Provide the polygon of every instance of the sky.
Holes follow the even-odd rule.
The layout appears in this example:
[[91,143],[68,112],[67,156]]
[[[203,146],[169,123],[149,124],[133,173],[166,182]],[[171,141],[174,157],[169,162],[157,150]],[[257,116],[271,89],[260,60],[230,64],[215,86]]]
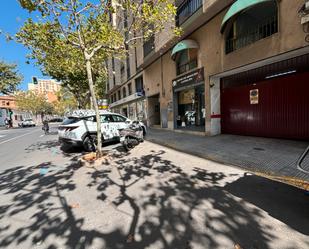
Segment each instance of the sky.
[[[18,89],[27,90],[27,84],[32,81],[32,76],[36,76],[40,78],[50,78],[43,76],[38,67],[36,67],[31,61],[31,64],[26,64],[26,55],[30,52],[20,44],[16,43],[13,41],[7,42],[4,35],[0,35],[0,60],[4,60],[5,62],[17,64],[18,72],[23,75],[23,80]],[[1,0],[0,17],[0,29],[4,33],[9,33],[12,35],[16,33],[23,24],[23,23],[30,15],[27,11],[21,8],[17,0]]]

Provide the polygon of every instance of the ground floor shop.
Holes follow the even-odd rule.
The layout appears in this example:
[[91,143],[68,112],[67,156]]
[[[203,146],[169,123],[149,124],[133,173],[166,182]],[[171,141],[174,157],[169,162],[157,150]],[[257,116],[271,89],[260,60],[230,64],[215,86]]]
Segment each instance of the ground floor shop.
[[200,68],[173,80],[173,86],[174,118],[174,129],[190,130],[197,131],[205,131],[205,119],[206,115],[205,106],[205,91],[204,72],[204,68]]

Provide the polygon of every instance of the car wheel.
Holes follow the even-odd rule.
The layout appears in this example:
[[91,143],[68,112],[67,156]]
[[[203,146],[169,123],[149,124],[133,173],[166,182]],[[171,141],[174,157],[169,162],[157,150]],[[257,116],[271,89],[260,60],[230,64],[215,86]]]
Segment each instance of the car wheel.
[[94,137],[88,136],[86,136],[83,141],[83,146],[85,150],[85,151],[90,152],[95,152],[96,150],[95,142],[93,138]]

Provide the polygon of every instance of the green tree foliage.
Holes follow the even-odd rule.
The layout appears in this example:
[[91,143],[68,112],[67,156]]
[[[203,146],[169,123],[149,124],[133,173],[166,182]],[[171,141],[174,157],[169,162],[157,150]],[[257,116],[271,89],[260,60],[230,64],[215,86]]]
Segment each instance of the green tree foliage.
[[21,82],[22,78],[22,76],[18,74],[17,70],[16,69],[16,65],[14,64],[9,64],[2,61],[0,61],[0,93],[5,94],[12,94],[16,89],[17,85]]
[[31,114],[36,115],[41,115],[41,117],[48,114],[52,114],[54,111],[53,105],[48,102],[47,101],[44,95],[39,95],[32,91],[28,91],[26,92],[19,92],[15,95],[17,108],[22,111],[30,112]]
[[[59,74],[64,73],[69,80],[65,83],[75,89],[76,82],[71,81],[74,76],[80,84],[87,79],[88,86],[97,120],[100,120],[96,94],[101,92],[95,89],[97,78],[102,79],[106,70],[104,67],[104,61],[108,58],[118,56],[128,56],[128,47],[136,45],[138,40],[146,40],[156,33],[161,31],[170,26],[166,23],[174,23],[174,17],[176,13],[176,9],[170,0],[145,0],[141,1],[131,0],[100,1],[62,0],[19,0],[22,7],[30,11],[35,11],[41,15],[40,20],[35,22],[29,19],[21,30],[17,35],[18,40],[30,49],[32,58],[35,58],[38,62],[43,67],[43,71],[49,74]],[[101,156],[101,127],[99,122],[97,122],[97,148],[98,156]],[[112,21],[114,15],[118,15],[117,22]],[[55,78],[61,80],[60,76]],[[67,74],[72,74],[69,78]]]
[[54,111],[54,114],[56,114],[60,116],[64,116],[66,113],[71,111],[77,109],[78,105],[78,104],[73,94],[65,88],[63,86],[60,91],[56,93],[57,97],[57,101],[55,101],[52,103]]

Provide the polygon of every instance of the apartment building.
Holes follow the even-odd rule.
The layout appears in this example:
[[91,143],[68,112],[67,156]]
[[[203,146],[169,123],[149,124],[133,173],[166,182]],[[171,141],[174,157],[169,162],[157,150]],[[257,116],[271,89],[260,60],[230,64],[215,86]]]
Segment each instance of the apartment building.
[[56,92],[58,92],[59,91],[61,87],[60,83],[55,80],[51,79],[38,79],[38,84],[28,83],[28,90],[33,91],[34,91],[38,94],[42,94],[42,95],[46,96],[47,101],[51,103],[57,100]]
[[[308,1],[304,0],[179,0],[175,3],[178,8],[175,23],[183,29],[182,37],[174,37],[168,33],[158,34],[138,48],[134,48],[127,61],[109,61],[109,94],[111,102],[110,107],[130,117],[136,117],[139,110],[143,111],[145,120],[149,126],[158,126],[176,131],[209,135],[216,135],[222,133],[295,139],[309,139],[309,102],[307,97],[309,88],[309,28],[307,23],[309,10]],[[136,109],[139,102],[140,109]]]
[[16,105],[15,96],[3,95],[1,96],[0,97],[0,126],[4,126],[5,124],[5,119],[11,119],[14,127],[17,127],[19,122],[27,118],[31,118],[31,116],[29,113],[18,110],[17,106]]

